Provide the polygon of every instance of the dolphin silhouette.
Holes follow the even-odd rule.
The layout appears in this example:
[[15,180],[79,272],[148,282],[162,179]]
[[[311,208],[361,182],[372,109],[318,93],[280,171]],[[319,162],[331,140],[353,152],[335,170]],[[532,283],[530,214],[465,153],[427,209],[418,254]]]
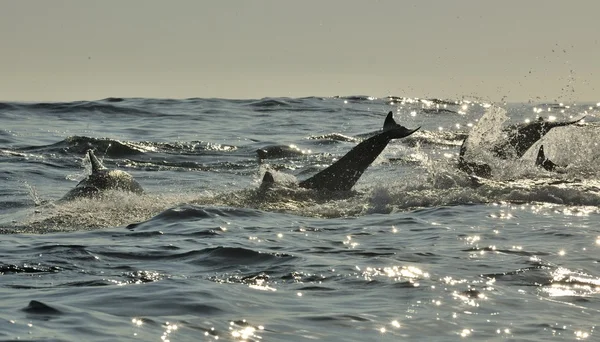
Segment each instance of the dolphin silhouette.
[[[507,133],[507,139],[494,147],[492,151],[500,158],[505,159],[512,157],[517,159],[523,156],[528,149],[532,146],[553,128],[558,127],[568,126],[579,122],[585,118],[585,116],[577,120],[557,122],[549,122],[540,117],[536,122],[525,124],[513,125],[503,130]],[[458,168],[463,171],[471,175],[475,175],[481,177],[491,177],[492,173],[491,167],[487,164],[465,160],[467,138],[464,139],[459,151]],[[513,152],[515,153],[511,153],[511,147]],[[542,152],[543,155],[543,148],[541,148]]]
[[119,170],[112,170],[108,169],[97,159],[92,150],[88,150],[87,155],[90,161],[92,168],[92,173],[87,177],[78,183],[75,188],[62,197],[61,201],[73,200],[77,198],[88,197],[88,198],[97,196],[104,191],[111,190],[116,190],[138,194],[143,194],[143,189],[137,181],[127,172]]
[[[390,110],[384,122],[383,129],[377,134],[361,142],[341,158],[330,166],[313,176],[297,184],[302,188],[335,191],[349,191],[361,177],[363,173],[380,154],[391,140],[403,138],[412,134],[421,128],[409,129],[396,123],[393,118],[393,114]],[[273,175],[267,171],[263,178],[263,184],[270,184],[274,182]]]
[[511,157],[511,146],[514,151],[514,156],[516,159],[522,157],[528,149],[552,129],[556,127],[562,127],[571,125],[579,122],[585,118],[585,116],[577,120],[569,121],[547,121],[540,117],[537,121],[525,124],[521,124],[508,127],[505,131],[507,133],[507,137],[506,141],[496,146],[493,151],[502,159],[507,159]]

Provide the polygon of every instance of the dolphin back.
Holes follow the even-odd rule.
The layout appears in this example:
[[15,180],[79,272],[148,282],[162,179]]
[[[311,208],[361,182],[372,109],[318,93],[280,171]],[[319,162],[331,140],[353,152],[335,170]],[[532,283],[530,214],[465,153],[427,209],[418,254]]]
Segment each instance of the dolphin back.
[[[522,157],[528,149],[532,146],[552,129],[558,127],[562,127],[572,125],[578,123],[586,117],[581,118],[576,120],[568,121],[551,122],[542,120],[526,124],[514,126],[508,130],[508,138],[506,142],[500,144],[494,148],[494,151],[499,158],[507,159],[511,157],[518,158]],[[513,151],[506,148],[512,148]]]
[[102,192],[110,190],[116,190],[140,194],[145,193],[140,184],[127,172],[119,170],[109,170],[97,159],[92,150],[88,150],[87,155],[92,166],[92,173],[78,183],[76,187],[63,196],[60,201],[66,201],[84,197],[91,198],[99,196]]
[[100,195],[101,190],[94,186],[84,185],[75,187],[71,190],[60,199],[60,201],[69,201],[74,200],[78,198],[90,198]]

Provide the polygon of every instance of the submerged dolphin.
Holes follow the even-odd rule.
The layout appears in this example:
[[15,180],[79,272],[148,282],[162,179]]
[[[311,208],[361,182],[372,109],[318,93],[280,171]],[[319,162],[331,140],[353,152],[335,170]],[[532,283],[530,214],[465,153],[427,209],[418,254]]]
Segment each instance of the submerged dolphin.
[[97,159],[92,150],[88,150],[87,155],[91,163],[92,169],[92,173],[82,181],[78,183],[76,187],[63,196],[60,200],[71,200],[83,197],[93,197],[98,196],[101,192],[109,190],[117,190],[139,194],[143,194],[143,189],[135,179],[127,172],[119,170],[109,170]]
[[550,159],[546,158],[544,151],[543,145],[541,145],[539,149],[535,164],[536,166],[540,166],[546,170],[547,171],[554,171],[561,166],[558,165],[552,162]]
[[537,121],[530,123],[511,126],[504,130],[508,133],[506,141],[495,147],[494,150],[498,157],[505,159],[511,157],[510,147],[514,148],[514,157],[519,158],[523,156],[525,152],[553,128],[558,127],[568,126],[579,122],[586,117],[583,117],[577,120],[557,122],[555,121],[546,121],[540,117]]
[[[412,130],[397,124],[393,118],[393,114],[390,110],[385,120],[382,131],[375,135],[361,142],[340,159],[325,169],[313,176],[299,183],[300,187],[311,189],[323,189],[331,191],[349,191],[361,177],[363,173],[379,155],[391,140],[403,138],[417,131],[420,127]],[[270,172],[266,172],[263,178],[263,184],[272,184],[274,180],[273,176]]]
[[271,145],[256,150],[257,155],[259,162],[265,159],[272,159],[292,157],[300,157],[309,154],[309,151],[302,150],[294,145]]

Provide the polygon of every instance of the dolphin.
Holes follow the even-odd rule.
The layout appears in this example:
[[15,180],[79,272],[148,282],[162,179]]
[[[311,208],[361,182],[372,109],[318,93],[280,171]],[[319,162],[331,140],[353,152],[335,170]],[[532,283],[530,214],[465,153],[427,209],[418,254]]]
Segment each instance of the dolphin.
[[[540,117],[536,122],[525,124],[513,125],[503,130],[507,133],[507,139],[493,148],[494,154],[500,158],[505,159],[512,157],[517,159],[523,156],[528,149],[532,146],[553,128],[558,127],[568,126],[579,122],[585,118],[585,116],[579,119],[571,121],[554,122],[546,121]],[[465,160],[467,138],[464,139],[459,151],[458,168],[463,171],[471,175],[475,175],[481,177],[491,177],[492,173],[491,167],[487,164],[479,163]],[[510,154],[511,147],[515,154]],[[543,155],[543,148],[541,148],[542,152]]]
[[97,159],[92,150],[88,150],[87,155],[90,161],[92,168],[92,173],[77,184],[77,186],[60,199],[66,201],[84,197],[90,198],[100,195],[103,191],[112,190],[117,190],[141,195],[144,191],[138,182],[127,172],[119,170],[112,170],[108,169]]
[[579,119],[571,121],[547,121],[540,117],[537,121],[525,124],[521,124],[508,127],[504,130],[507,134],[507,139],[493,149],[497,156],[503,159],[507,159],[511,157],[510,148],[514,149],[514,157],[517,159],[523,156],[525,152],[553,128],[558,127],[562,127],[572,125],[579,122],[585,118],[585,116]]
[[[393,114],[390,110],[384,122],[383,129],[377,134],[361,142],[341,158],[330,166],[313,176],[303,181],[298,184],[301,188],[335,191],[349,191],[361,177],[363,173],[380,154],[391,140],[403,138],[409,136],[421,128],[409,129],[396,123],[393,118]],[[267,171],[263,178],[263,185],[273,184],[274,180],[273,175]]]
[[540,166],[547,171],[554,171],[558,168],[560,167],[560,166],[554,163],[545,156],[543,145],[541,145],[539,149],[535,164],[536,166]]
[[265,159],[290,158],[288,157],[299,157],[307,155],[311,152],[303,150],[294,145],[271,145],[256,150],[257,155],[259,162]]

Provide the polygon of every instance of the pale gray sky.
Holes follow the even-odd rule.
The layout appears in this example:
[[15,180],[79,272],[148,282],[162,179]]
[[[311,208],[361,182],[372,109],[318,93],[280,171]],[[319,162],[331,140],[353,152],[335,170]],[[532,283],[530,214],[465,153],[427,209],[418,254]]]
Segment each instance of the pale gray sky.
[[91,100],[109,97],[143,97],[176,98],[201,97],[244,98],[350,95],[387,95],[450,98],[474,96],[493,101],[583,101],[598,101],[600,86],[600,1],[487,1],[483,0],[359,1],[355,0],[289,1],[284,0],[178,1],[147,0],[139,1],[30,0],[10,1],[0,1],[0,100],[35,101]]

